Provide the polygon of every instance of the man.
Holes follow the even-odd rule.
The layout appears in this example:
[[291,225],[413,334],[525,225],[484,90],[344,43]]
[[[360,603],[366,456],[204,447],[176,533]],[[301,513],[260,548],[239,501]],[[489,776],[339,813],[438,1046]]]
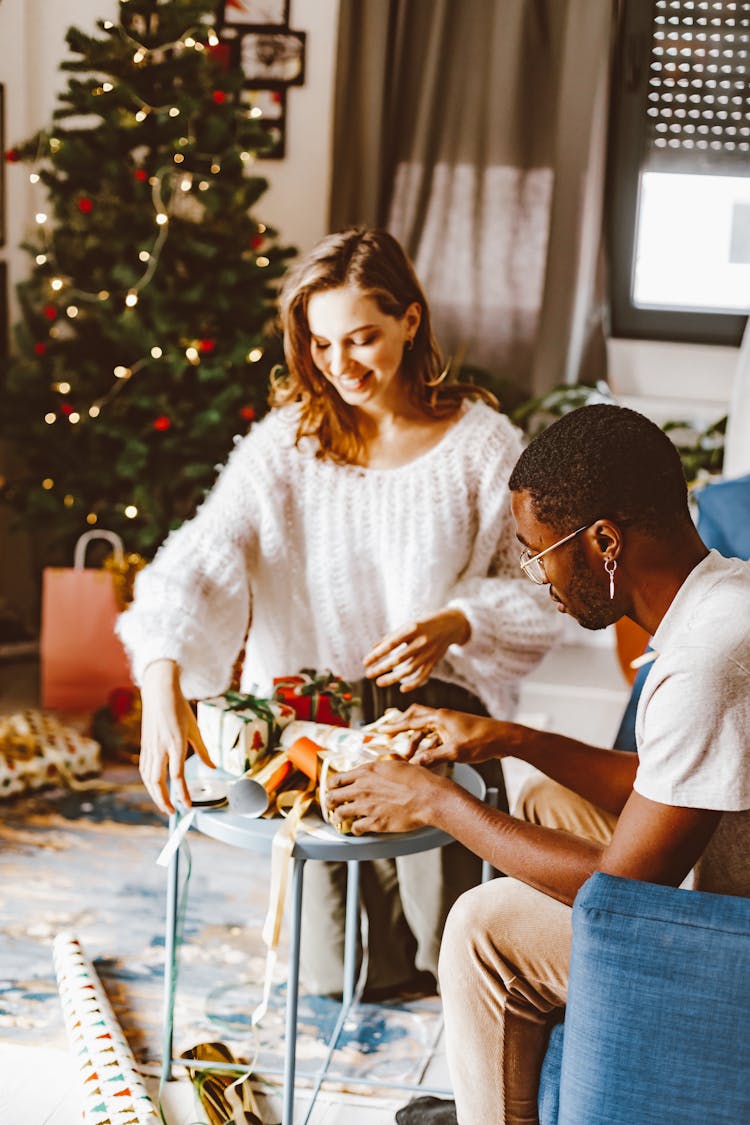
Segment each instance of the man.
[[[750,565],[707,551],[691,520],[680,459],[669,438],[647,418],[623,407],[593,404],[564,416],[527,446],[510,477],[511,505],[522,550],[520,563],[530,579],[547,585],[555,603],[589,629],[605,628],[625,614],[648,630],[657,655],[641,694],[637,720],[638,755],[588,746],[565,737],[462,713],[411,708],[393,729],[435,730],[441,745],[406,762],[383,761],[338,777],[329,802],[336,814],[354,819],[354,833],[407,830],[428,824],[445,830],[509,876],[472,889],[457,902],[446,924],[440,957],[440,984],[445,1009],[447,1050],[460,1125],[536,1123],[538,1077],[551,1021],[566,999],[573,897],[593,871],[679,886],[691,872],[695,888],[750,896]],[[525,821],[487,807],[454,784],[422,767],[441,761],[479,762],[506,754],[528,761],[558,785],[557,823],[572,825],[573,831]],[[586,809],[600,827],[592,832]]]

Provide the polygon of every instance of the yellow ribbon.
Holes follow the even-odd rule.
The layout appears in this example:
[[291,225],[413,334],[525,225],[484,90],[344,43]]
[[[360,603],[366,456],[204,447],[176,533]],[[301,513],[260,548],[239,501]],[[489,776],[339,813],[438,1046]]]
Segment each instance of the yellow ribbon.
[[277,958],[289,870],[300,822],[314,800],[316,783],[311,778],[305,790],[289,790],[277,795],[274,804],[274,811],[278,811],[284,819],[274,836],[272,844],[271,877],[268,909],[263,927],[262,936],[267,949],[262,999],[250,1017],[253,1028],[266,1016]]

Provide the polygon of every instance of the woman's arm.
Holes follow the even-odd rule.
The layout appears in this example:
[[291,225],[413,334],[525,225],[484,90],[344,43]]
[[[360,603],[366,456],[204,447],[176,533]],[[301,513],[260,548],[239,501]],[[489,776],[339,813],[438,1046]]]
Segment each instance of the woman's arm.
[[136,577],[134,603],[119,617],[117,631],[130,656],[136,681],[141,684],[146,668],[157,660],[172,660],[179,666],[181,691],[189,699],[205,697],[226,690],[232,666],[246,636],[250,615],[252,570],[259,546],[260,530],[268,497],[258,486],[254,467],[258,457],[251,434],[236,448],[196,516],[171,533],[150,564]]
[[172,660],[156,660],[146,668],[143,677],[141,694],[142,704],[141,747],[139,758],[139,770],[146,788],[157,806],[167,814],[174,812],[170,782],[175,782],[179,788],[183,803],[188,806],[191,802],[184,776],[184,766],[188,745],[192,746],[205,764],[213,767],[192,710],[181,691],[179,666]]

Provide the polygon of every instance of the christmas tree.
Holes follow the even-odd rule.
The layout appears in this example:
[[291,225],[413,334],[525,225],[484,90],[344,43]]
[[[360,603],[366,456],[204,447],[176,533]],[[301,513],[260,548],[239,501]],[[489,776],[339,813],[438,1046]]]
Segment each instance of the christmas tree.
[[32,275],[18,287],[21,310],[0,420],[4,438],[18,446],[22,471],[6,479],[0,497],[15,508],[26,523],[50,531],[55,555],[69,554],[76,536],[97,526],[120,532],[128,548],[150,555],[166,534],[194,510],[237,438],[266,407],[269,373],[282,354],[275,326],[275,292],[291,250],[278,246],[275,233],[250,213],[268,185],[250,170],[266,134],[243,95],[244,74],[231,60],[215,29],[215,5],[205,0],[120,0],[120,22],[98,21],[98,36],[71,29],[66,40],[73,55],[62,67],[73,73],[54,113],[54,125],[6,153],[6,160],[28,162],[39,199],[36,230],[23,247],[33,256]]

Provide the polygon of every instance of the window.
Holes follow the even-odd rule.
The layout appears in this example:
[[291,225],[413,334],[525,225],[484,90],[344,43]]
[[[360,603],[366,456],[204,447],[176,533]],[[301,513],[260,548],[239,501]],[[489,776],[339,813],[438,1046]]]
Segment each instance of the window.
[[608,182],[608,236],[612,281],[612,335],[732,344],[740,343],[750,302],[750,0],[625,0],[614,73],[611,143]]

